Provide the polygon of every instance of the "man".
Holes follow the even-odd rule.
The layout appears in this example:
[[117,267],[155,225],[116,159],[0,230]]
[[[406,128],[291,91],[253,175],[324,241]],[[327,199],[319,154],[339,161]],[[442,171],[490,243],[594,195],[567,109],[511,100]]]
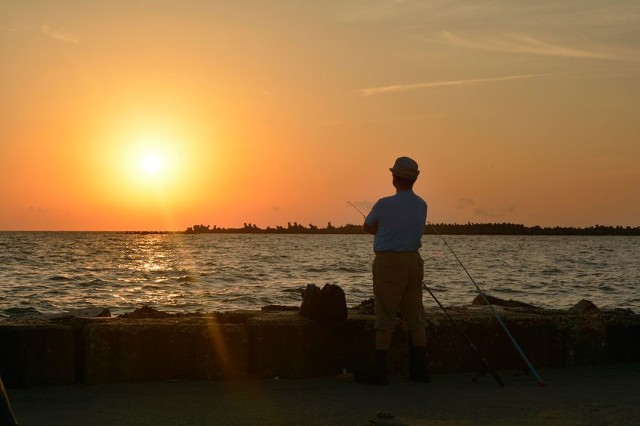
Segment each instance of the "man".
[[375,327],[375,360],[373,370],[356,375],[356,381],[366,383],[383,385],[388,382],[385,373],[387,353],[391,343],[397,312],[401,312],[410,332],[409,374],[411,379],[420,382],[429,382],[426,359],[426,320],[422,299],[423,261],[420,255],[421,239],[425,229],[427,213],[427,203],[413,192],[413,186],[419,174],[418,164],[412,159],[407,157],[399,157],[391,169],[396,195],[379,199],[365,219],[363,227],[364,231],[374,235],[374,243],[375,259],[372,267],[376,318]]

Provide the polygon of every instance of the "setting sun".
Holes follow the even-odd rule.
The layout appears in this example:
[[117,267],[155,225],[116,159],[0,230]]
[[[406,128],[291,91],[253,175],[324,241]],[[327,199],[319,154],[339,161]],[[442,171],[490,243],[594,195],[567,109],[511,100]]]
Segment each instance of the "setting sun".
[[151,154],[142,158],[140,166],[145,173],[149,175],[156,175],[160,174],[163,168],[163,163],[162,159],[155,155]]
[[148,131],[143,134],[135,133],[123,139],[119,154],[120,160],[125,168],[125,176],[127,176],[128,184],[133,188],[142,186],[143,191],[152,187],[158,189],[174,182],[178,177],[177,163],[180,156],[179,143],[169,136],[154,134],[159,132]]

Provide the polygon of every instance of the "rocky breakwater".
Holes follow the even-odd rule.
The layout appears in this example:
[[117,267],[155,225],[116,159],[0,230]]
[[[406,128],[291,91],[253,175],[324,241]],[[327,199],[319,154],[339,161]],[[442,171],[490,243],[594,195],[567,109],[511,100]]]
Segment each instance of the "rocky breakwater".
[[[299,316],[297,307],[266,307],[259,311],[244,311],[204,314],[168,314],[146,307],[118,317],[111,317],[108,310],[99,311],[99,316],[70,315],[53,318],[10,320],[0,323],[0,373],[7,387],[21,387],[83,383],[131,382],[173,380],[229,380],[243,378],[296,378],[340,374],[345,370],[367,364],[373,353],[373,319],[370,300],[350,309],[346,321],[316,321]],[[567,310],[546,310],[515,302],[494,300],[495,308],[534,366],[538,368],[621,362],[640,362],[640,315],[627,310],[601,310],[586,300]],[[497,322],[490,307],[479,304],[446,309],[494,369],[524,369],[524,362]],[[480,359],[449,318],[441,310],[429,310],[428,315],[428,347],[430,370],[435,373],[481,370]],[[401,374],[407,370],[407,329],[399,317],[389,358],[390,373]]]

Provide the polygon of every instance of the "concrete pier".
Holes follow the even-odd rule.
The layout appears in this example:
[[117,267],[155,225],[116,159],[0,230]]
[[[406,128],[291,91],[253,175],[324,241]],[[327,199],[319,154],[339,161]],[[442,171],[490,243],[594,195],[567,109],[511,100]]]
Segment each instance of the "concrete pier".
[[[145,382],[167,380],[229,380],[241,378],[305,378],[338,374],[346,368],[367,365],[373,353],[373,316],[351,311],[346,322],[320,322],[301,317],[293,310],[280,311],[244,311],[221,314],[166,316],[155,318],[74,318],[0,323],[0,372],[7,387],[13,388],[87,383]],[[624,310],[553,311],[538,309],[497,307],[502,319],[536,368],[591,365],[624,362],[640,362],[640,315]],[[524,368],[525,364],[487,306],[468,306],[447,309],[458,324],[470,338],[494,370]],[[427,331],[430,370],[435,373],[479,371],[480,359],[450,320],[440,311],[430,311]],[[390,374],[402,374],[407,370],[407,330],[399,318],[389,358]]]

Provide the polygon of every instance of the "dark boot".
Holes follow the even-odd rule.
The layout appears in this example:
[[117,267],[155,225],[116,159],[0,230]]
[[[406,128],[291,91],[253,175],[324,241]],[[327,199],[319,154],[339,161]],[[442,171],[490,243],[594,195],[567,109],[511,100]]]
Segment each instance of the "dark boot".
[[411,380],[423,383],[427,383],[431,381],[430,377],[428,373],[427,365],[426,346],[419,346],[417,347],[410,347],[409,358],[409,376]]
[[375,355],[374,367],[364,371],[355,373],[355,381],[359,383],[378,385],[384,385],[389,384],[386,375],[386,370],[387,350],[376,350]]

